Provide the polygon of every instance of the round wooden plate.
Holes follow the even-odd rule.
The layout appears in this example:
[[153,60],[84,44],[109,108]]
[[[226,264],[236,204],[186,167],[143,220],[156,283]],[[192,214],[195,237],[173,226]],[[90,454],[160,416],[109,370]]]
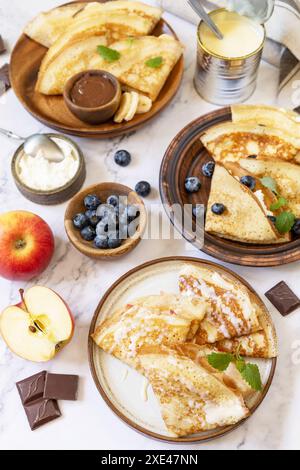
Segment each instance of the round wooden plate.
[[[30,114],[47,126],[61,132],[82,137],[102,139],[106,138],[119,136],[137,129],[162,111],[174,97],[180,86],[184,70],[184,57],[181,58],[169,76],[167,81],[158,98],[149,113],[138,115],[131,121],[127,123],[117,124],[112,121],[99,125],[95,126],[84,123],[74,116],[68,109],[62,96],[47,96],[35,91],[35,86],[39,69],[43,58],[47,52],[46,48],[40,45],[23,34],[19,39],[11,55],[10,72],[12,86],[16,95],[22,104]],[[166,21],[161,20],[151,35],[158,36],[162,34],[168,34],[173,36],[177,39],[176,34]],[[81,1],[88,2],[93,0],[83,0]],[[108,0],[102,0],[103,3]]]
[[[162,201],[169,217],[174,226],[179,230],[188,241],[194,240],[194,234],[182,227],[182,221],[170,210],[174,204],[178,204],[182,207],[186,204],[202,204],[207,207],[210,191],[211,179],[203,176],[201,170],[204,163],[213,160],[200,141],[200,137],[206,130],[215,125],[231,120],[231,108],[224,108],[200,117],[188,125],[174,138],[166,152],[161,166],[160,177],[160,190]],[[300,260],[300,240],[294,240],[289,243],[274,245],[250,245],[223,239],[217,236],[205,233],[204,247],[199,239],[192,243],[207,254],[223,261],[239,265],[258,267],[276,266],[286,264]],[[186,192],[184,187],[185,179],[190,176],[198,176],[203,184],[199,193],[191,195]]]
[[[133,429],[151,438],[166,442],[182,444],[187,443],[199,443],[218,438],[232,431],[245,422],[245,419],[233,426],[229,426],[181,438],[170,437],[161,416],[159,405],[150,386],[148,392],[148,401],[144,401],[142,391],[145,385],[145,380],[141,375],[101,349],[95,344],[91,337],[98,325],[122,306],[137,297],[158,294],[162,291],[178,293],[178,276],[183,265],[187,263],[210,269],[226,275],[241,283],[249,289],[269,317],[271,317],[262,301],[250,285],[244,280],[231,271],[216,264],[199,259],[186,257],[172,257],[151,261],[135,268],[116,281],[103,297],[96,310],[90,326],[88,345],[89,361],[91,372],[97,388],[104,401],[117,416]],[[267,360],[260,359],[252,362],[256,362],[260,369],[264,390],[260,393],[255,393],[246,401],[251,416],[263,401],[272,383],[276,367],[277,359]]]

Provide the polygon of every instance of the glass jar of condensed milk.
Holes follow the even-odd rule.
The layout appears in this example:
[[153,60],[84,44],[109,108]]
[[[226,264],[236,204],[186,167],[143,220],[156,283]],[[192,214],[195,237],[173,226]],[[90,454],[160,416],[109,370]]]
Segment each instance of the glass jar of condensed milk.
[[221,41],[202,20],[199,26],[198,31],[198,48],[197,65],[195,79],[195,86],[197,91],[205,100],[215,104],[222,105],[232,104],[245,101],[252,95],[255,90],[258,70],[266,37],[266,31],[264,25],[252,18],[222,8],[213,11],[209,14],[224,36]]

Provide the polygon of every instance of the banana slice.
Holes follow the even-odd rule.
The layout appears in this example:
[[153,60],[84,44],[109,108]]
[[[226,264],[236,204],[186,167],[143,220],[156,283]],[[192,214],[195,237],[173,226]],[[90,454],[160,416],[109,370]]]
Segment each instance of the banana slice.
[[132,98],[131,93],[127,92],[122,95],[120,106],[114,118],[114,122],[118,123],[122,123],[129,112],[130,111]]
[[139,102],[139,94],[136,92],[131,92],[131,101],[129,109],[125,117],[125,121],[131,121],[134,117],[137,111]]
[[139,97],[139,101],[137,111],[136,113],[139,114],[144,114],[150,111],[152,107],[152,101],[149,97],[140,94]]

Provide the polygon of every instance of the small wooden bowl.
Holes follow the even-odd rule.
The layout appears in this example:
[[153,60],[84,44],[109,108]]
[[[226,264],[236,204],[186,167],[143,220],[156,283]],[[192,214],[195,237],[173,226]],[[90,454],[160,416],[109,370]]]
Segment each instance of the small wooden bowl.
[[[100,124],[109,121],[115,114],[120,104],[122,92],[120,83],[114,75],[102,70],[89,70],[77,74],[68,80],[65,87],[63,95],[66,104],[69,110],[78,118],[82,121],[92,125]],[[112,100],[103,105],[93,108],[82,107],[74,103],[71,98],[71,92],[76,82],[87,74],[100,76],[111,82],[115,89],[115,94]]]
[[[125,255],[134,249],[139,243],[145,231],[147,222],[147,214],[146,209],[142,200],[132,189],[120,184],[111,182],[113,183],[102,183],[91,186],[83,190],[79,193],[70,201],[65,214],[65,229],[69,239],[73,246],[84,255],[93,259],[111,260],[111,259]],[[127,196],[128,200],[128,204],[132,204],[139,207],[140,215],[140,221],[139,226],[134,236],[125,240],[119,248],[103,250],[94,248],[92,242],[88,242],[82,239],[80,231],[75,228],[73,224],[73,217],[77,214],[86,211],[84,204],[84,198],[90,194],[94,194],[98,196],[102,202],[105,202],[110,195],[114,194],[118,196]]]
[[60,204],[69,200],[80,190],[84,183],[86,176],[86,168],[83,153],[76,143],[64,135],[56,134],[45,134],[49,137],[59,138],[67,142],[72,145],[79,158],[79,167],[74,177],[63,186],[52,190],[37,190],[27,186],[22,182],[18,174],[16,167],[20,153],[23,149],[24,145],[23,144],[18,148],[13,157],[11,165],[11,170],[16,186],[23,196],[32,202],[42,205],[55,205]]

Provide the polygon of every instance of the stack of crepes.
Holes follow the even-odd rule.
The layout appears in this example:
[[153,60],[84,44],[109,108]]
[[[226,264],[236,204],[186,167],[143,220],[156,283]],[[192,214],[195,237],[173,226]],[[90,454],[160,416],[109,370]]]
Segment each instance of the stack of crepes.
[[[156,100],[167,79],[183,52],[183,46],[172,36],[165,34],[158,37],[151,35],[162,16],[162,10],[139,2],[124,0],[120,1],[81,3],[60,7],[49,12],[41,14],[28,24],[24,31],[27,36],[49,49],[43,59],[40,69],[36,86],[36,91],[48,95],[62,95],[67,80],[76,74],[91,69],[104,70],[113,74],[121,82],[124,90],[128,92],[135,91],[147,97],[152,103]],[[112,60],[111,56],[104,56],[99,53],[99,46],[104,46],[117,54],[118,60]],[[148,62],[159,57],[159,66],[147,66]]]
[[[206,231],[224,238],[251,244],[272,244],[291,242],[293,222],[300,218],[300,116],[294,112],[269,106],[249,105],[234,105],[232,109],[232,122],[228,122],[212,127],[201,136],[201,141],[216,162],[206,218]],[[216,203],[222,203],[226,209],[222,215],[214,214],[211,208]],[[252,188],[240,183],[243,177],[250,177],[254,183]]]
[[183,267],[178,280],[180,295],[164,294],[146,297],[132,301],[107,319],[96,330],[92,337],[98,346],[138,371],[148,379],[159,402],[163,419],[171,436],[180,437],[214,429],[218,427],[235,424],[248,416],[249,411],[244,401],[253,391],[237,370],[235,363],[231,363],[225,372],[219,372],[209,364],[207,356],[213,352],[226,352],[248,357],[267,359],[277,357],[277,343],[275,331],[265,308],[245,286],[229,275],[206,268],[188,264]]

